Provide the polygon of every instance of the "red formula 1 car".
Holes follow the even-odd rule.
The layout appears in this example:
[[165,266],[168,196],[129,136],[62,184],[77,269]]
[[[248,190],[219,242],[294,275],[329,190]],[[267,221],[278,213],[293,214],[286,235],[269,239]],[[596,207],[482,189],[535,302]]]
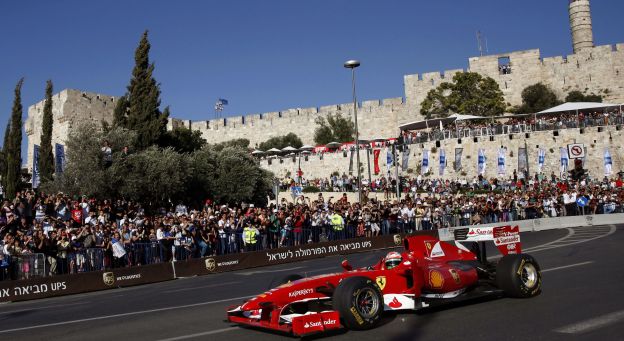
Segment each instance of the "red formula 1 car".
[[[301,336],[342,328],[361,330],[376,327],[384,311],[397,310],[416,310],[447,303],[488,296],[531,297],[540,294],[541,282],[540,267],[534,258],[526,254],[522,254],[518,227],[504,226],[505,227],[467,228],[456,230],[448,242],[428,235],[411,236],[404,239],[405,250],[401,253],[391,252],[373,266],[354,270],[345,260],[342,264],[344,272],[304,278],[294,275],[284,278],[278,286],[251,299],[239,306],[230,307],[227,313],[228,322],[280,331]],[[473,242],[493,241],[504,256],[497,262],[491,263],[486,260],[484,243],[472,243],[472,251],[463,245],[464,241]]]

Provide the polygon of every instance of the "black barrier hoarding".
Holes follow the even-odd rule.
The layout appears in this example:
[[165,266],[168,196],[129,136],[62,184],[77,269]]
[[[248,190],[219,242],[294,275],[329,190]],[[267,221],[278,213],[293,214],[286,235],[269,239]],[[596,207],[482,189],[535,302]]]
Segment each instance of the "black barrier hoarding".
[[[175,263],[176,276],[185,277],[253,268],[287,263],[335,255],[356,253],[402,246],[402,242],[405,236],[404,234],[397,234],[373,237],[348,239],[344,240],[302,245],[291,247],[244,253],[215,256]],[[410,235],[423,234],[437,236],[436,231],[420,231]]]
[[0,302],[28,300],[96,291],[119,287],[123,287],[164,281],[175,279],[171,263],[160,263],[136,267],[124,268],[70,275],[60,275],[49,277],[26,280],[6,281],[0,281]]

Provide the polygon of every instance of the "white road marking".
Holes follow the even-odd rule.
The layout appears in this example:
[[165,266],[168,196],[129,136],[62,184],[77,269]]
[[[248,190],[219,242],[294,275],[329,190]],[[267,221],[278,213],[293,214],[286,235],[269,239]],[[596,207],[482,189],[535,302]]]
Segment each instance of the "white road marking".
[[573,334],[582,333],[594,330],[620,321],[624,319],[624,310],[622,310],[593,318],[576,323],[553,330],[559,333]]
[[563,266],[552,268],[541,270],[541,273],[552,271],[554,271],[568,268],[585,265],[593,263],[593,261],[587,261],[585,262],[584,262],[573,264]]
[[87,302],[69,303],[65,304],[61,304],[51,305],[39,307],[35,307],[27,309],[23,309],[10,311],[6,311],[0,312],[0,315],[10,314],[15,313],[44,309],[56,308],[61,307],[65,307],[77,305],[82,305],[92,303],[88,301]]
[[300,266],[298,267],[288,268],[284,269],[270,270],[261,270],[245,272],[235,273],[237,275],[247,276],[256,274],[265,273],[272,273],[290,271],[304,268],[306,267]]
[[96,317],[73,320],[54,323],[43,324],[11,329],[0,330],[0,334],[27,330],[38,329],[47,327],[58,326],[93,321],[102,320],[135,315],[173,310],[207,305],[232,301],[246,299],[254,296],[243,296],[241,297],[237,297],[219,300],[203,302],[199,303],[184,305],[154,309],[139,311],[124,313],[100,316]]
[[180,289],[163,291],[163,293],[169,293],[185,291],[214,287],[215,287],[232,284],[242,283],[242,281],[231,281],[233,282],[228,282],[212,284],[208,285],[185,288]]
[[211,335],[235,330],[238,329],[233,326],[233,327],[226,328],[209,331],[200,333],[192,334],[181,336],[164,339],[158,340],[161,341],[174,341],[187,339],[194,338],[202,336]]

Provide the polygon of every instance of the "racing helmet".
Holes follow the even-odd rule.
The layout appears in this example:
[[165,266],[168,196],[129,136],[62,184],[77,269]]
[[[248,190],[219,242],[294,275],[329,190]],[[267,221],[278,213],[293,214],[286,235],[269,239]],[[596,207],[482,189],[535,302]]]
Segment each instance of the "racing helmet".
[[391,269],[395,267],[401,263],[402,261],[402,257],[400,253],[396,252],[392,251],[394,252],[389,252],[386,256],[384,262],[386,270],[387,269]]

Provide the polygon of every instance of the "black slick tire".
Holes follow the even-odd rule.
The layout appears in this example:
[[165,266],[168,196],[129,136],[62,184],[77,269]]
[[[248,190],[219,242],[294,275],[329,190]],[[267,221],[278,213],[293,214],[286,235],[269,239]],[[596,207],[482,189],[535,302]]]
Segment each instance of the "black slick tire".
[[536,260],[531,256],[527,254],[511,254],[503,257],[496,266],[496,278],[497,286],[504,291],[506,296],[518,298],[527,298],[536,296],[541,293],[541,276],[540,267]]
[[365,277],[349,277],[342,280],[333,293],[332,301],[333,309],[339,313],[343,325],[350,330],[364,330],[373,328],[379,323],[384,307],[383,295],[376,283],[372,279]]

